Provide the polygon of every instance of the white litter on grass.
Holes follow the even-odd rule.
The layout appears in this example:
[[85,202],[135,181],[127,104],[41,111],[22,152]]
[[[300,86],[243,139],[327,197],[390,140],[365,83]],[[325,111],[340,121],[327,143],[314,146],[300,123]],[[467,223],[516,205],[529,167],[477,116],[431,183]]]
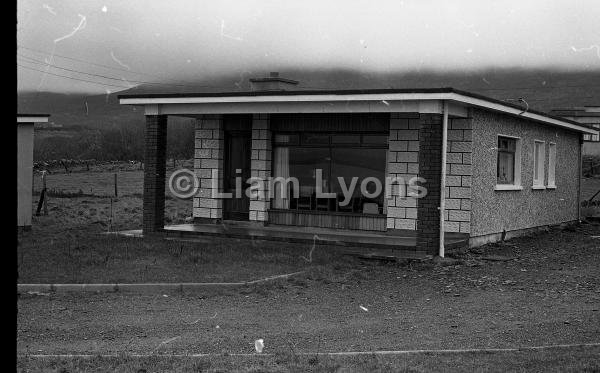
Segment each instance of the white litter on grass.
[[365,307],[361,305],[359,306],[360,308],[361,309],[366,312],[368,312],[368,309]]
[[264,346],[264,340],[262,339],[259,339],[255,340],[255,348],[257,353],[262,353]]
[[167,297],[169,296],[165,294],[161,295],[166,298]]

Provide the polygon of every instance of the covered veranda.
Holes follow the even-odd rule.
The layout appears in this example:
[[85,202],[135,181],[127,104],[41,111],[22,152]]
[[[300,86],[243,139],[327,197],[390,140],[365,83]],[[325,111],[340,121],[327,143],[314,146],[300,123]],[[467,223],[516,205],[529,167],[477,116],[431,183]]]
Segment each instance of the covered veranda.
[[[443,255],[445,248],[465,244],[468,240],[468,233],[445,233],[443,227],[444,208],[445,150],[448,118],[469,119],[469,105],[484,100],[447,88],[443,89],[345,91],[305,91],[243,92],[200,94],[152,94],[119,96],[121,104],[144,106],[146,121],[143,223],[141,233],[180,237],[198,235],[215,235],[289,241],[314,242],[318,236],[321,243],[380,248],[384,247],[413,252],[416,256]],[[385,202],[372,212],[360,211],[359,226],[347,226],[350,214],[342,214],[344,221],[334,217],[335,225],[323,226],[316,223],[302,224],[298,216],[307,212],[302,210],[291,218],[292,224],[284,224],[276,221],[276,216],[283,213],[270,200],[260,197],[250,198],[242,215],[235,215],[240,210],[223,199],[214,197],[215,188],[221,193],[226,186],[228,118],[244,116],[245,120],[238,120],[236,131],[246,132],[249,137],[247,145],[235,144],[240,151],[246,145],[249,156],[241,164],[248,176],[271,176],[274,169],[273,159],[276,130],[271,125],[282,116],[326,115],[335,116],[378,116],[386,119],[386,151],[390,151],[390,139],[411,141],[417,145],[411,151],[401,152],[414,167],[405,176],[418,176],[427,181],[427,193],[423,198],[393,196],[394,202]],[[194,224],[164,226],[166,132],[168,116],[196,117],[196,152],[194,172],[199,177],[200,191],[194,198]],[[410,212],[410,216],[391,217],[390,210],[397,208],[398,198],[402,199],[403,210]],[[374,221],[372,225],[364,226],[364,217]],[[214,171],[219,177],[216,184],[212,180]],[[390,174],[388,159],[384,173]],[[405,133],[406,139],[398,138]]]

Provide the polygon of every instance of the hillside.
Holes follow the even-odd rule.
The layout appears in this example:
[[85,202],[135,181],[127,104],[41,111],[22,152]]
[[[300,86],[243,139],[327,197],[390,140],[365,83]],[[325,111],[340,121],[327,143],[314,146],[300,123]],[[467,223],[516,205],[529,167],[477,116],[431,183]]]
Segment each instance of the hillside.
[[[420,71],[401,73],[363,73],[345,70],[320,70],[316,71],[282,71],[280,75],[300,81],[299,89],[347,89],[370,88],[408,88],[451,87],[477,93],[501,100],[524,98],[529,104],[531,108],[546,111],[559,107],[590,105],[598,105],[600,101],[600,70],[596,72],[575,72],[540,70],[494,70],[445,73],[429,71]],[[239,76],[217,78],[207,84],[212,88],[206,88],[207,82],[191,82],[186,87],[142,86],[126,91],[104,95],[86,96],[44,92],[24,92],[18,94],[18,110],[24,112],[51,113],[51,121],[67,126],[81,126],[91,128],[102,128],[143,123],[143,116],[139,108],[118,105],[117,95],[122,93],[173,92],[239,91],[248,90],[248,75],[241,84]],[[263,76],[267,72],[257,72],[251,76]]]
[[[143,141],[144,115],[141,108],[119,105],[117,95],[125,93],[170,93],[249,90],[248,78],[264,76],[269,72],[262,71],[245,74],[242,81],[239,76],[216,77],[208,82],[191,82],[183,86],[141,86],[125,91],[104,95],[82,95],[45,92],[24,92],[18,94],[18,112],[51,113],[50,121],[63,126],[62,130],[42,130],[36,136],[35,159],[78,158],[115,159],[141,159],[143,155]],[[430,71],[418,71],[402,73],[366,73],[344,70],[319,70],[313,71],[280,71],[281,76],[299,80],[299,89],[339,89],[452,87],[515,103],[518,98],[524,98],[532,109],[548,111],[554,108],[600,104],[600,72],[579,72],[536,70],[494,70],[445,73]],[[187,157],[192,155],[193,128],[192,121],[184,118],[170,117],[169,154],[174,157]]]

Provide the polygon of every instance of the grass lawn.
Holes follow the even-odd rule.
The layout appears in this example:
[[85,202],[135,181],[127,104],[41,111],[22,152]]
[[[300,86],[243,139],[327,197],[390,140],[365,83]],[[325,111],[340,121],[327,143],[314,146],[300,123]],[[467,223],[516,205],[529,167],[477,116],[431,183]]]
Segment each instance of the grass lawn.
[[[111,198],[89,196],[68,198],[51,198],[49,202],[49,216],[34,217],[32,231],[19,234],[19,244],[17,250],[19,283],[131,283],[154,282],[232,282],[253,280],[275,275],[293,272],[328,263],[339,249],[334,249],[310,264],[301,256],[308,256],[311,245],[292,244],[266,241],[252,241],[228,238],[205,237],[192,242],[131,238],[106,233],[111,225],[110,218]],[[139,228],[141,220],[141,197],[125,196],[113,200],[112,231]],[[167,199],[167,221],[181,224],[191,211],[191,201]]]

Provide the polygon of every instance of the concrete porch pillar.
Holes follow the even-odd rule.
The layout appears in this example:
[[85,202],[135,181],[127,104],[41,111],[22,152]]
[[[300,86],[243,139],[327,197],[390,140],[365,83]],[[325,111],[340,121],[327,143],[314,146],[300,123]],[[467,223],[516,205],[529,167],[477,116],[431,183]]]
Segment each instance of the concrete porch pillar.
[[259,195],[250,198],[249,216],[249,220],[263,224],[268,223],[268,210],[270,207],[270,199],[268,198],[269,188],[267,181],[271,175],[272,159],[272,137],[269,118],[268,114],[254,114],[252,120],[252,138],[251,161],[251,177],[259,178],[265,182],[259,190]]
[[144,185],[143,208],[143,219],[142,228],[144,234],[163,231],[164,225],[165,191],[166,161],[167,119],[167,115],[146,115],[145,151],[144,152]]
[[427,189],[427,194],[423,197],[417,199],[417,250],[423,251],[431,255],[437,255],[440,241],[441,188],[442,158],[442,124],[443,118],[441,114],[420,114],[419,139],[419,177],[425,180],[419,184]]
[[202,115],[197,121],[195,128],[195,147],[194,172],[199,182],[199,191],[193,199],[193,216],[195,222],[204,223],[221,223],[223,216],[223,199],[217,197],[218,193],[223,192],[224,160],[224,127],[222,115]]

